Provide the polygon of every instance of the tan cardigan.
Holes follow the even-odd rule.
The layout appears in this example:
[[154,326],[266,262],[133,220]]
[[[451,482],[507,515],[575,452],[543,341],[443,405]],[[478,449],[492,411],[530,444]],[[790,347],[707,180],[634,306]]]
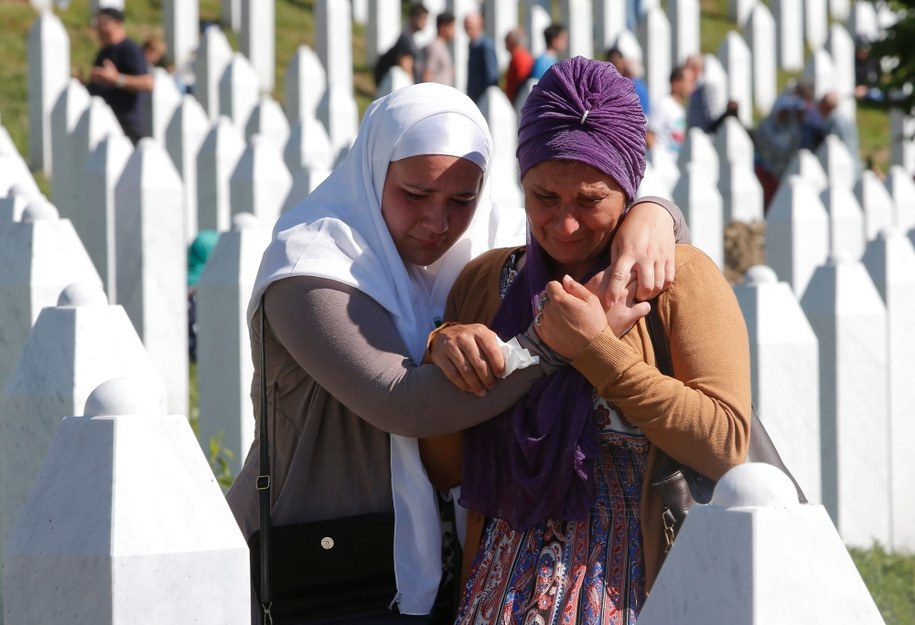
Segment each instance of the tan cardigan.
[[[719,269],[702,251],[687,245],[676,246],[676,281],[658,300],[659,313],[667,331],[676,379],[665,376],[654,367],[654,355],[644,318],[620,340],[608,328],[571,362],[605,398],[617,406],[631,423],[639,426],[651,443],[642,491],[641,518],[647,589],[651,588],[665,556],[660,499],[650,487],[650,478],[655,471],[656,447],[664,449],[670,456],[717,480],[730,468],[744,461],[748,450],[751,396],[748,338],[745,323],[732,290]],[[499,275],[513,248],[490,251],[469,263],[453,287],[445,313],[446,321],[490,323],[500,305]],[[437,455],[438,463],[460,463],[460,434],[423,441],[424,458]],[[465,558],[465,576],[479,541],[483,520],[478,514],[470,520]]]

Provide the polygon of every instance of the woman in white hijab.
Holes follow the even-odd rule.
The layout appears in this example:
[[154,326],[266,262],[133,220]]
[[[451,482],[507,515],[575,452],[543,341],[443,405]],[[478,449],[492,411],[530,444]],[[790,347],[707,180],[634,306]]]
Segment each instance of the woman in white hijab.
[[[258,420],[261,376],[266,376],[270,435],[272,526],[395,511],[395,529],[392,541],[398,594],[390,599],[395,614],[430,615],[443,577],[437,499],[419,460],[415,438],[459,431],[499,414],[515,403],[535,380],[555,370],[555,358],[523,334],[518,340],[542,359],[540,364],[517,371],[478,396],[459,391],[434,365],[421,365],[428,335],[439,324],[448,290],[466,261],[490,247],[496,236],[489,201],[481,201],[493,145],[484,119],[469,97],[447,86],[426,82],[396,91],[369,106],[352,149],[324,183],[278,221],[260,268],[248,312],[255,371],[252,392]],[[247,539],[259,528],[256,480],[259,473],[259,443],[256,439],[227,498]],[[673,239],[664,209],[645,210],[621,238],[635,248],[648,240],[667,240],[672,258]],[[260,305],[265,309],[265,368],[261,368]],[[667,258],[656,263],[653,257],[639,263],[663,272]]]

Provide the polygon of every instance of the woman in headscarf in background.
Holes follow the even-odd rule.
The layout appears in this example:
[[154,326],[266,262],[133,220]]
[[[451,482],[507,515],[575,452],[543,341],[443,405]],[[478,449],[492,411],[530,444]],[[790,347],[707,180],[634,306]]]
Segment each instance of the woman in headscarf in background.
[[[514,373],[478,397],[455,388],[434,364],[421,365],[429,333],[440,321],[448,291],[466,261],[490,247],[493,215],[482,193],[493,146],[485,120],[472,100],[453,88],[430,82],[404,88],[370,105],[351,150],[329,177],[295,208],[280,218],[259,269],[248,312],[255,371],[252,387],[256,419],[269,418],[271,474],[270,493],[272,524],[280,525],[394,511],[396,527],[391,541],[398,595],[387,598],[400,616],[431,614],[442,580],[441,537],[436,495],[421,466],[415,437],[458,431],[508,410],[535,381],[553,370],[547,353],[541,364]],[[258,529],[259,442],[256,438],[227,499],[247,539]],[[649,248],[639,242],[673,238],[667,213],[658,207],[640,209],[641,225],[635,222],[628,248]],[[656,273],[644,281],[650,291],[665,280],[666,257],[648,253],[629,260]],[[260,415],[261,376],[267,379],[268,415]],[[265,368],[261,366],[261,306],[265,314]],[[525,327],[518,339],[536,354],[539,348],[524,337]],[[628,281],[629,265],[620,270]]]
[[[650,303],[636,301],[634,284],[606,310],[591,290],[607,267],[611,242],[645,169],[645,122],[634,88],[611,64],[577,57],[555,65],[534,88],[522,111],[517,150],[531,238],[526,248],[493,250],[470,263],[455,283],[446,308],[446,320],[489,325],[500,337],[512,336],[532,324],[540,338],[570,364],[534,384],[530,392],[509,411],[464,433],[461,503],[483,518],[481,539],[468,531],[466,551],[475,554],[456,623],[541,623],[634,624],[664,557],[662,502],[649,486],[658,449],[714,479],[745,459],[748,447],[750,411],[749,352],[746,329],[736,299],[718,267],[700,250],[682,244],[676,247],[676,281],[654,301],[668,334],[676,379],[662,374],[654,367],[654,355],[644,319]],[[465,353],[486,359],[479,325],[442,328],[430,343],[431,359],[447,370],[469,367]]]

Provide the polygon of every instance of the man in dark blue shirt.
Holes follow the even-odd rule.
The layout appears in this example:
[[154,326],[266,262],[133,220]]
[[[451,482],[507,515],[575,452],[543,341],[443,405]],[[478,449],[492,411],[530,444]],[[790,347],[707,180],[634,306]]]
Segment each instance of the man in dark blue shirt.
[[466,94],[477,104],[489,86],[498,85],[499,79],[498,61],[493,40],[484,34],[483,18],[479,13],[473,12],[466,15],[464,22],[464,28],[470,40],[468,57]]
[[135,144],[142,136],[148,136],[146,117],[151,113],[146,110],[145,101],[141,94],[152,91],[153,79],[149,72],[143,52],[139,45],[125,35],[123,12],[114,8],[103,8],[97,12],[95,20],[96,32],[102,46],[96,57],[90,76],[88,88],[90,94],[102,97],[112,109],[126,136]]

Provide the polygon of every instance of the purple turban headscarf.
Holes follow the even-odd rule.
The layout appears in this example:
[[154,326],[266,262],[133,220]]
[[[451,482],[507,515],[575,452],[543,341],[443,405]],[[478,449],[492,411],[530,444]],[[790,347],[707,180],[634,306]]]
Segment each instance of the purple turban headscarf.
[[[593,416],[593,390],[589,382],[570,365],[540,381],[511,410],[466,432],[461,503],[488,516],[503,519],[520,531],[552,518],[578,521],[586,519],[595,500],[594,465],[599,453],[597,426]],[[612,64],[578,57],[554,64],[534,88],[522,110],[517,154],[522,177],[532,166],[547,160],[565,159],[584,162],[615,179],[631,202],[645,170],[645,119],[631,80],[622,77]],[[552,276],[548,255],[531,236],[524,267],[511,285],[491,326],[504,341],[527,330],[534,317],[533,303]],[[591,275],[610,263],[604,257],[591,270]]]
[[646,122],[632,81],[622,76],[611,63],[576,57],[553,65],[533,89],[521,112],[517,152],[521,177],[532,167],[546,160],[566,159],[583,162],[612,177],[622,188],[630,202],[634,199],[645,170]]

